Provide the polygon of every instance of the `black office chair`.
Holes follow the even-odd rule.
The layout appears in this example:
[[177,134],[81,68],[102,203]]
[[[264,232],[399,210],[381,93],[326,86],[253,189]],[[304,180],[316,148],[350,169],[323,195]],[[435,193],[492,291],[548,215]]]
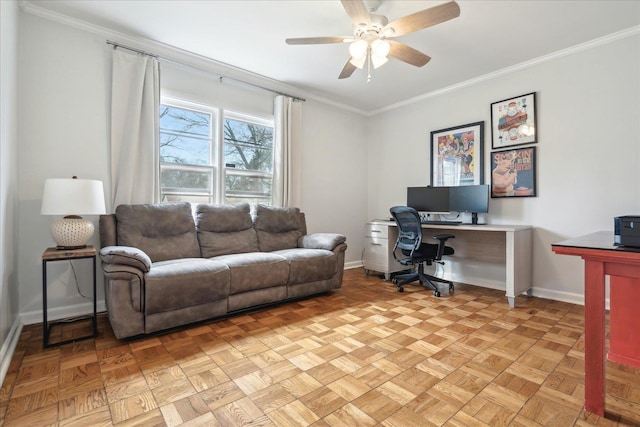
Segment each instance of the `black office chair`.
[[[389,209],[398,227],[398,237],[393,250],[393,255],[396,260],[403,265],[417,265],[417,273],[405,274],[395,276],[392,281],[397,287],[398,292],[404,292],[403,285],[416,281],[432,289],[434,296],[440,297],[440,292],[433,282],[449,284],[449,292],[454,290],[453,282],[424,273],[424,264],[430,265],[434,262],[440,262],[443,255],[454,255],[454,249],[445,245],[446,240],[456,237],[451,234],[440,234],[432,237],[437,240],[439,244],[428,244],[422,242],[422,231],[420,218],[418,213],[415,209],[404,206],[397,206]],[[396,254],[397,249],[401,250],[402,254],[408,257],[399,259]]]

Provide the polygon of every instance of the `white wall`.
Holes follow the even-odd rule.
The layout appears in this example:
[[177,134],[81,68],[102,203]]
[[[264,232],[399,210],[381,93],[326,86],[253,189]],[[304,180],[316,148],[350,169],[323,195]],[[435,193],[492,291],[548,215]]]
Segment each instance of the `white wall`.
[[[44,179],[54,177],[78,177],[102,180],[105,184],[105,193],[109,194],[108,173],[108,150],[110,114],[111,48],[103,35],[78,29],[32,15],[20,13],[20,122],[19,181],[20,185],[19,266],[20,280],[19,311],[25,323],[41,322],[42,304],[41,275],[41,255],[45,248],[54,244],[47,228],[53,219],[39,215]],[[303,104],[303,121],[302,210],[306,213],[309,231],[341,232],[347,235],[349,247],[346,257],[348,263],[357,264],[360,260],[362,248],[361,228],[366,219],[366,176],[365,116],[341,110],[313,101]],[[259,115],[272,115],[273,94],[224,82],[220,84],[217,77],[166,61],[161,61],[161,79],[163,88],[168,94],[185,96],[195,102],[212,102],[226,108]],[[70,268],[64,263],[49,264],[49,307],[52,318],[88,308],[86,301],[78,297]],[[83,285],[82,292],[90,295],[90,279],[88,265],[75,261]],[[98,300],[103,300],[103,281],[99,271]],[[94,246],[99,244],[97,234],[91,239]],[[97,217],[90,218],[97,224]]]
[[601,230],[613,230],[613,216],[640,213],[640,37],[637,33],[629,37],[580,50],[509,73],[485,80],[370,117],[368,153],[369,194],[368,213],[370,218],[388,217],[389,206],[405,203],[406,186],[430,185],[430,131],[485,120],[484,173],[485,183],[490,183],[490,103],[536,91],[538,120],[537,173],[538,198],[491,199],[487,223],[528,224],[534,226],[534,295],[582,303],[583,293],[583,267],[581,259],[556,255],[551,250],[551,243]]
[[[19,234],[20,312],[26,324],[41,321],[42,299],[41,255],[46,248],[55,245],[49,233],[49,223],[56,218],[39,215],[45,178],[69,178],[75,175],[81,178],[108,181],[108,160],[110,64],[107,47],[103,39],[36,17],[21,13],[19,38],[20,44],[20,116],[19,175],[20,192],[19,209]],[[78,296],[72,271],[68,262],[49,263],[48,304],[51,318],[75,314],[74,310],[91,311],[91,302]],[[81,292],[85,295],[91,295],[90,263],[86,261],[74,261]],[[102,277],[99,273],[98,299],[103,300]],[[99,245],[97,232],[89,243]],[[97,225],[97,216],[87,218]]]
[[17,206],[18,180],[17,165],[18,127],[18,3],[14,1],[2,1],[0,5],[0,200],[0,385],[3,381],[21,329],[18,319],[18,274],[16,253],[18,248],[17,227]]
[[367,198],[367,180],[366,167],[367,151],[366,136],[367,132],[365,120],[359,115],[317,102],[307,101],[303,108],[303,169],[301,209],[306,213],[308,232],[330,231],[346,235],[348,247],[346,258],[347,266],[360,265],[364,242],[363,236],[364,224],[368,219],[366,214]]

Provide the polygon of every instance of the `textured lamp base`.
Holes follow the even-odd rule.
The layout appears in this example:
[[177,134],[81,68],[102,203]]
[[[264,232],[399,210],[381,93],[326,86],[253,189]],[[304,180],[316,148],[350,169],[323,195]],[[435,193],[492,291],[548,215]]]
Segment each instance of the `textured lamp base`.
[[50,229],[52,237],[56,244],[56,248],[62,250],[80,249],[85,248],[88,241],[93,234],[95,228],[92,222],[75,215],[73,216],[67,216],[52,223]]

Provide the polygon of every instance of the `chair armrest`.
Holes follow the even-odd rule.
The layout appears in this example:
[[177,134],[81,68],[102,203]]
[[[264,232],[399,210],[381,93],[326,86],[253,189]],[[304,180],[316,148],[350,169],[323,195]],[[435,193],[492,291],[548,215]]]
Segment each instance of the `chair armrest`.
[[451,238],[455,238],[455,236],[451,234],[437,234],[439,235],[434,235],[433,238],[439,241],[438,246],[437,256],[436,256],[435,260],[441,260],[444,253],[445,246],[445,242],[449,239]]
[[435,239],[444,242],[448,239],[450,238],[454,238],[456,237],[452,234],[440,234],[432,236]]
[[302,236],[298,241],[298,245],[300,248],[313,249],[324,249],[332,251],[339,245],[346,242],[346,238],[343,234],[327,233],[314,233],[314,234]]
[[100,257],[102,261],[107,264],[119,264],[132,266],[144,272],[149,272],[151,268],[152,262],[148,255],[140,249],[134,247],[124,246],[108,246],[100,249]]

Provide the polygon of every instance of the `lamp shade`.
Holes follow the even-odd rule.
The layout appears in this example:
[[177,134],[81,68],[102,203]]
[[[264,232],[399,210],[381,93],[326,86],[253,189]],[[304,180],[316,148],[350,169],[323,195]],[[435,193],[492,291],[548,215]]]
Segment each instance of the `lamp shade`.
[[41,209],[41,215],[97,215],[106,213],[103,186],[102,181],[72,178],[70,179],[47,179],[45,182],[43,198]]
[[79,179],[75,178],[69,179],[46,179],[41,210],[41,215],[64,215],[64,218],[54,221],[50,227],[51,234],[58,248],[66,250],[84,248],[94,232],[94,226],[92,222],[84,219],[78,215],[97,215],[106,213],[104,198],[103,185],[101,181]]

